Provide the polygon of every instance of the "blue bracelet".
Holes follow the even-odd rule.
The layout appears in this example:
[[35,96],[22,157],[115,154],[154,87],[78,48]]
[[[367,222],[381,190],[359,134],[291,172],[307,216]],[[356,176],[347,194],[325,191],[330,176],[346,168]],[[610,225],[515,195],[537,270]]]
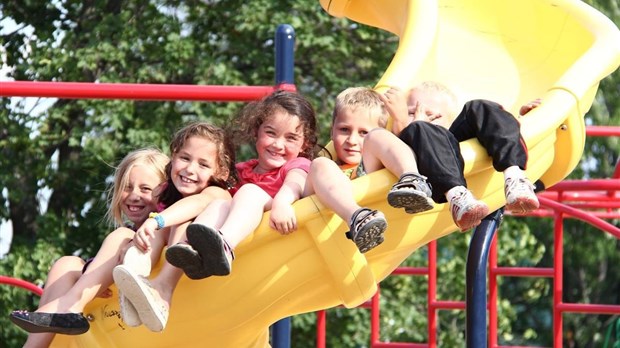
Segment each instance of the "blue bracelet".
[[165,226],[165,222],[163,216],[157,213],[151,213],[150,212],[149,217],[154,219],[157,223],[157,228],[158,230],[164,228]]

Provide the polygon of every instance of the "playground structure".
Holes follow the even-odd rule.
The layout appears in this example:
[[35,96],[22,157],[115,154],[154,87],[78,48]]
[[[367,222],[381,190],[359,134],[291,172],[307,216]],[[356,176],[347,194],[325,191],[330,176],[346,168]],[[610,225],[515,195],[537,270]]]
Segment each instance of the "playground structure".
[[[584,114],[590,107],[600,80],[615,70],[620,62],[620,36],[616,27],[606,18],[579,1],[522,1],[517,3],[486,1],[321,1],[328,13],[388,30],[401,38],[400,44],[392,62],[377,85],[378,90],[393,85],[404,89],[424,80],[439,80],[460,92],[463,99],[482,97],[498,101],[511,111],[534,97],[543,97],[544,103],[521,120],[523,136],[530,150],[528,177],[549,188],[569,175],[581,157],[585,138]],[[263,347],[268,343],[268,326],[286,316],[339,306],[356,307],[375,294],[378,282],[391,274],[406,257],[419,248],[455,231],[447,207],[439,205],[431,211],[415,216],[416,233],[407,233],[413,222],[412,216],[391,208],[385,202],[385,195],[395,178],[385,170],[354,181],[356,197],[363,205],[383,210],[390,223],[387,242],[363,256],[343,235],[347,225],[311,196],[295,204],[299,220],[305,227],[286,239],[269,232],[266,222],[237,249],[236,273],[228,277],[195,282],[184,279],[177,290],[168,328],[163,334],[153,335],[144,328],[119,328],[120,318],[106,315],[105,310],[118,310],[117,298],[93,301],[84,311],[93,319],[89,333],[75,337],[58,337],[54,343],[59,346],[93,346],[108,347],[135,344],[154,346],[187,346],[198,328],[213,346]],[[133,99],[138,86],[101,84],[90,88],[68,84],[56,84],[53,91],[48,83],[3,83],[1,96],[29,96],[111,98]],[[503,178],[493,170],[483,149],[473,140],[461,145],[466,163],[465,173],[471,189],[494,210],[503,207]],[[280,86],[291,86],[293,81],[279,80],[275,86],[247,90],[252,97],[215,100],[248,100],[259,97]],[[217,303],[201,303],[191,308],[183,301],[202,293],[209,293],[223,300]],[[474,232],[474,238],[482,235],[482,246],[492,233],[484,233],[485,227],[494,232],[496,226],[492,219]],[[191,100],[207,99],[208,93],[219,93],[214,86],[184,86],[204,94]],[[174,89],[182,86],[151,86],[155,90]],[[197,313],[213,313],[213,318],[197,317]],[[558,311],[571,310],[570,306],[559,306]],[[543,206],[554,205],[542,197]],[[247,288],[254,289],[255,294],[245,294]],[[136,99],[158,99],[141,95]],[[264,263],[256,270],[256,259]],[[479,260],[487,261],[482,252]],[[24,92],[38,88],[40,92]]]

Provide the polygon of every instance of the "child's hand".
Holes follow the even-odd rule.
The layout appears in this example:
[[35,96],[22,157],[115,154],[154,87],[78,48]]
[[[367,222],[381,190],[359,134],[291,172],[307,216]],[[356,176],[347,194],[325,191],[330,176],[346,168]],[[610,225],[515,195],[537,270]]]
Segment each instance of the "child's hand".
[[151,246],[150,239],[154,238],[157,228],[157,221],[152,218],[148,218],[143,224],[137,231],[133,242],[140,250],[145,251],[150,250]]
[[271,228],[276,230],[285,235],[293,232],[297,229],[297,225],[295,212],[292,205],[286,204],[278,207],[274,204],[270,213],[270,220],[269,224]]
[[533,100],[526,104],[520,107],[519,113],[522,117],[523,116],[532,110],[540,105],[542,101],[540,98],[536,98],[538,99]]
[[103,298],[108,298],[112,297],[113,293],[111,289],[107,288],[99,292],[96,296],[96,297]]
[[385,105],[388,112],[392,117],[398,120],[405,120],[408,116],[408,111],[405,93],[401,89],[394,87],[390,87],[384,94],[380,96],[382,100]]
[[439,121],[443,116],[439,113],[437,113],[427,108],[422,104],[418,102],[409,108],[409,114],[413,116],[413,121],[422,121],[440,125]]

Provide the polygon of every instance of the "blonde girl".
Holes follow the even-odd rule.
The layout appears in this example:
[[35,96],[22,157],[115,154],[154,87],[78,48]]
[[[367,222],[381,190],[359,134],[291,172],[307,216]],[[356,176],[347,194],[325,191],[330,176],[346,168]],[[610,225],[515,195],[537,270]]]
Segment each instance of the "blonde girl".
[[[52,266],[47,278],[43,293],[39,303],[39,308],[36,312],[16,311],[11,314],[11,320],[30,333],[24,347],[48,347],[56,333],[69,334],[79,334],[88,330],[88,323],[81,313],[85,305],[96,296],[107,297],[113,295],[108,287],[112,284],[112,268],[117,265],[129,246],[137,228],[147,219],[150,212],[156,210],[157,202],[151,192],[166,179],[165,168],[169,161],[168,157],[157,149],[145,148],[128,153],[115,170],[113,183],[108,191],[109,206],[107,216],[111,224],[121,226],[107,236],[95,258],[87,261],[75,256],[63,256]],[[161,250],[164,243],[157,243],[153,248]]]

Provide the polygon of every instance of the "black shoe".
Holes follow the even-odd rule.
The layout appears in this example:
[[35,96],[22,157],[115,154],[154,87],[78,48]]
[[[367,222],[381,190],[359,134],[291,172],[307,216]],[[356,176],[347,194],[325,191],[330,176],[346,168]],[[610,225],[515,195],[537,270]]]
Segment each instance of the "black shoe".
[[20,311],[13,311],[10,315],[10,319],[14,324],[31,333],[37,333],[48,332],[71,335],[77,335],[82,334],[88,331],[90,326],[87,319],[81,314],[73,313],[49,313]]
[[183,243],[178,243],[167,248],[165,255],[167,262],[178,268],[181,268],[188,277],[195,280],[205,278],[211,275],[211,274],[204,271],[202,265],[202,261],[199,254],[189,244]]

